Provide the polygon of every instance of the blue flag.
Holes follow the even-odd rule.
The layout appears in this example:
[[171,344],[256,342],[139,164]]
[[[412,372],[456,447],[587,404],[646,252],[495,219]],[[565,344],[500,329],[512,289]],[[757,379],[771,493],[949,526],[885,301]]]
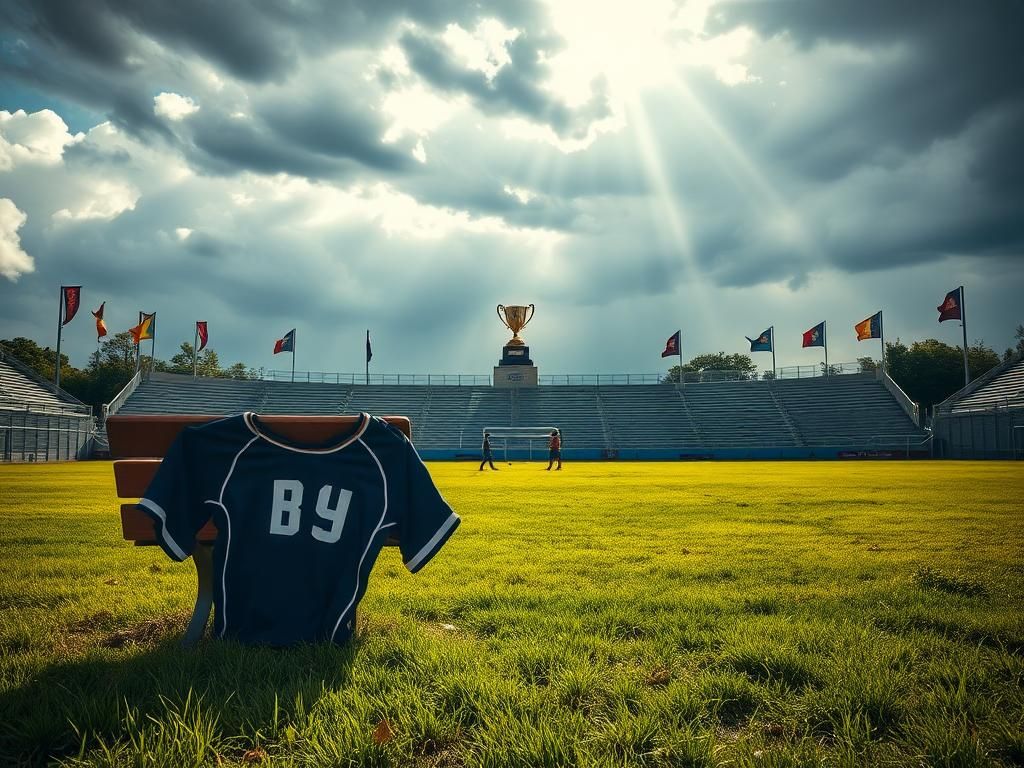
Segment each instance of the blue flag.
[[773,332],[770,327],[756,338],[745,337],[750,343],[750,352],[765,351],[773,351]]

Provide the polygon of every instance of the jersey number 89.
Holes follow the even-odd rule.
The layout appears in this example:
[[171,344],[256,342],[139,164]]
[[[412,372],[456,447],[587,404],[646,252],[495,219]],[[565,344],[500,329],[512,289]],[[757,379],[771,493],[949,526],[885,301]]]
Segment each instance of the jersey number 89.
[[[304,489],[302,483],[297,480],[274,480],[273,497],[270,524],[270,533],[283,536],[293,536],[299,531],[301,519],[301,506]],[[331,525],[328,529],[315,524],[310,532],[316,540],[327,543],[335,543],[340,539],[353,493],[345,489],[339,489],[336,503],[331,507],[331,501],[334,491],[332,485],[324,485],[320,490],[316,505],[316,514]]]

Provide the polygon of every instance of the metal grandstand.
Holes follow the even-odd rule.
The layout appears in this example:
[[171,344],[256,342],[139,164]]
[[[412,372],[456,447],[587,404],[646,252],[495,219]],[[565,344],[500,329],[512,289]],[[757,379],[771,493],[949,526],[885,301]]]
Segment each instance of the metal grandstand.
[[54,461],[87,457],[94,429],[91,408],[44,379],[4,348],[0,346],[0,461],[11,462]]
[[[366,412],[410,416],[416,446],[429,458],[448,458],[478,453],[483,428],[523,429],[553,423],[566,434],[566,456],[576,458],[675,458],[682,457],[776,458],[825,457],[853,452],[907,455],[927,450],[928,435],[915,424],[915,406],[894,393],[893,384],[877,373],[793,379],[704,382],[692,384],[569,385],[500,389],[487,385],[426,384],[376,385],[213,379],[155,373],[126,398],[120,413],[204,413],[227,414],[240,412],[326,414]],[[530,455],[529,444],[509,449],[517,457]]]
[[951,458],[1024,458],[1024,353],[1018,353],[951,396],[936,407],[931,427],[938,455]]

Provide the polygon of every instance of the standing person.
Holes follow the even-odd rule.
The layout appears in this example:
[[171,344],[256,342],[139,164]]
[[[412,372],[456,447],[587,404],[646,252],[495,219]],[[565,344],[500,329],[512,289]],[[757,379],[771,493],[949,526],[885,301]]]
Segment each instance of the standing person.
[[499,471],[493,462],[493,458],[491,446],[489,440],[490,434],[485,432],[482,445],[482,449],[483,459],[478,470],[483,471],[485,464],[489,464],[490,468],[496,471]]
[[557,459],[557,465],[556,470],[562,470],[561,449],[561,438],[558,430],[554,429],[550,434],[549,445],[549,463],[547,470],[551,470],[553,464]]

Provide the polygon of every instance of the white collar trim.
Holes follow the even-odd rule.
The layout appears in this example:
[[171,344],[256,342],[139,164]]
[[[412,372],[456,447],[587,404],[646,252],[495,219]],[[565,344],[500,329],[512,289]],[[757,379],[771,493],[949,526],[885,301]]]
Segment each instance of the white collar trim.
[[311,454],[329,454],[342,450],[355,442],[365,433],[371,420],[370,415],[362,411],[359,415],[361,421],[358,429],[341,443],[337,445],[321,449],[301,448],[284,443],[261,431],[255,422],[256,413],[251,412],[243,412],[243,419],[246,426],[254,435],[274,445],[286,450],[298,453]]

